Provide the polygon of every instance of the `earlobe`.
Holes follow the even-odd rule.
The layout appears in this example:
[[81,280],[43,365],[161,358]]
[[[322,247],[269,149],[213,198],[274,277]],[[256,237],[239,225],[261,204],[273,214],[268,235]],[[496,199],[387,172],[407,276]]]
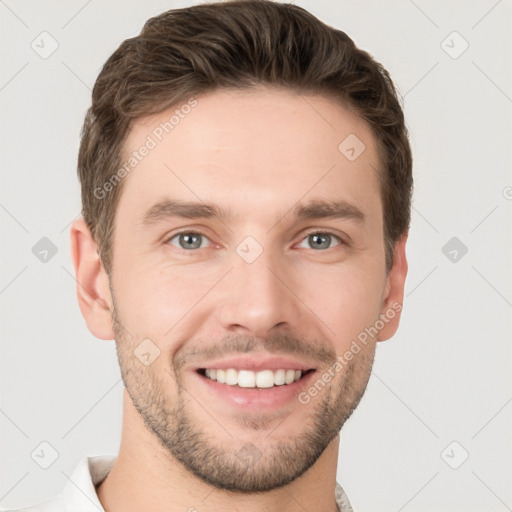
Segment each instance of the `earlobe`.
[[388,274],[382,300],[382,305],[380,318],[384,324],[377,337],[377,341],[384,341],[392,337],[397,331],[400,319],[402,309],[405,281],[407,273],[408,267],[405,250],[408,233],[407,232],[395,243],[393,264]]
[[96,244],[84,220],[81,218],[73,222],[70,232],[71,251],[77,285],[77,295],[80,309],[90,332],[98,338],[108,340],[114,339],[112,319],[112,300],[109,285],[109,278],[103,266],[97,250]]

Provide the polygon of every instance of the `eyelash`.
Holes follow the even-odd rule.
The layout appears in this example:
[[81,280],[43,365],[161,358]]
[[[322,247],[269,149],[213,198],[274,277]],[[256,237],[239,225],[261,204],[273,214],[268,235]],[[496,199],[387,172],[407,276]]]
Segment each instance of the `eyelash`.
[[[328,235],[332,237],[338,241],[340,246],[342,245],[346,245],[346,242],[338,235],[330,231],[325,231],[313,230],[306,233],[300,241],[301,242],[307,239],[310,235],[317,234],[324,235]],[[173,239],[181,235],[187,234],[191,235],[195,235],[203,237],[211,241],[205,234],[197,231],[191,230],[185,230],[173,234],[173,235],[166,239],[165,243],[172,245],[170,242]],[[195,252],[202,248],[188,250],[180,247],[172,246],[183,252]],[[330,248],[318,250],[318,252],[322,252],[339,246],[329,247]]]

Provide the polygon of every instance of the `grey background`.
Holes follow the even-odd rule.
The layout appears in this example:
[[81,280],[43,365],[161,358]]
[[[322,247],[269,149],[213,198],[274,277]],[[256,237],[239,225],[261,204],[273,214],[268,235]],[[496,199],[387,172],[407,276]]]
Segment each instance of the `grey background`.
[[[342,431],[338,476],[356,511],[512,511],[511,402],[511,211],[512,207],[511,144],[511,1],[338,1],[298,0],[294,3],[305,7],[325,21],[347,32],[361,48],[369,50],[390,72],[402,92],[414,153],[416,186],[412,227],[408,246],[409,270],[401,328],[393,340],[379,344],[373,373],[364,399]],[[0,507],[15,508],[43,501],[61,490],[82,456],[117,452],[120,437],[122,384],[113,341],[98,341],[88,331],[78,307],[69,248],[69,225],[81,210],[76,165],[80,129],[99,68],[121,41],[138,33],[147,18],[173,7],[192,5],[193,1],[28,1],[0,0],[1,38],[0,55],[1,149],[2,181],[0,211],[2,241],[0,287],[1,308]],[[30,455],[46,440],[59,454],[49,469],[42,469]],[[58,250],[43,263],[32,250],[46,236]],[[58,42],[58,49],[45,60],[30,46],[33,41],[49,50],[52,40],[39,35],[45,30]]]

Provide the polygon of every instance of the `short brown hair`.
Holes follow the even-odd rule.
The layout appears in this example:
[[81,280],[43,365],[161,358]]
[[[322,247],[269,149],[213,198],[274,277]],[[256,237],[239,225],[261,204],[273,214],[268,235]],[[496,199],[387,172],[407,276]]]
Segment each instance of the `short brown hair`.
[[145,116],[159,113],[195,95],[221,88],[245,89],[260,84],[289,88],[301,93],[319,93],[337,99],[369,123],[378,143],[382,168],[380,172],[387,271],[392,267],[394,244],[409,227],[412,186],[412,157],[402,109],[393,83],[387,71],[366,52],[358,48],[346,34],[327,25],[302,8],[269,0],[234,0],[170,10],[148,20],[138,36],[125,40],[106,62],[97,78],[92,94],[92,104],[87,112],[82,131],[78,162],[78,170],[82,195],[82,214],[97,244],[104,267],[110,274],[112,262],[112,245],[115,215],[122,187],[120,182],[101,198],[96,191],[116,175],[121,164],[124,143],[134,120]]

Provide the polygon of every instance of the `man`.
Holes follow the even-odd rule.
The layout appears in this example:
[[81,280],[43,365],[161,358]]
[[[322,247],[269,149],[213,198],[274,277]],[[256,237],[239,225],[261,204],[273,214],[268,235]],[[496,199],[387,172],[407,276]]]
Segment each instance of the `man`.
[[99,339],[115,339],[124,386],[122,438],[118,456],[84,458],[61,495],[37,509],[49,511],[75,510],[117,512],[154,512],[242,510],[246,512],[349,511],[353,508],[336,478],[340,429],[361,400],[370,375],[376,344],[393,336],[398,327],[407,267],[405,249],[410,213],[412,160],[402,111],[388,73],[344,33],[327,26],[300,7],[263,0],[249,0],[207,4],[169,11],[147,21],[140,35],[123,42],[106,63],[97,79],[83,129],[78,166],[82,189],[83,217],[72,224],[71,239],[79,304],[90,331]]

